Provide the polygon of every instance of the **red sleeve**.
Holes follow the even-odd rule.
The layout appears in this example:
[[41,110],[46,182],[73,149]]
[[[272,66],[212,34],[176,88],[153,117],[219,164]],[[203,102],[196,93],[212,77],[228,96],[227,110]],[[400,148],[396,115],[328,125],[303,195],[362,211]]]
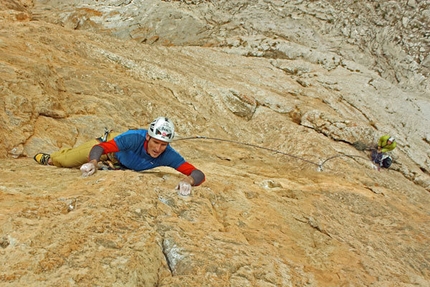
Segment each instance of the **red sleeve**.
[[113,138],[112,140],[108,140],[110,141],[100,143],[99,146],[101,146],[106,154],[108,153],[117,152],[119,151],[119,148]]
[[187,162],[184,163],[177,168],[176,170],[188,176],[192,173],[192,171],[196,170],[196,168],[191,164]]

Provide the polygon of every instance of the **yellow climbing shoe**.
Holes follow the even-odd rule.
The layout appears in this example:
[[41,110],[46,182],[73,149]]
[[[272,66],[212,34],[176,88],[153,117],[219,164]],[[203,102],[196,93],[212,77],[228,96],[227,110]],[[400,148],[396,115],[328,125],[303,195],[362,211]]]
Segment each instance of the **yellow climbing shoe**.
[[36,162],[43,165],[48,165],[48,162],[50,158],[50,155],[48,154],[43,153],[39,153],[37,154],[33,157]]

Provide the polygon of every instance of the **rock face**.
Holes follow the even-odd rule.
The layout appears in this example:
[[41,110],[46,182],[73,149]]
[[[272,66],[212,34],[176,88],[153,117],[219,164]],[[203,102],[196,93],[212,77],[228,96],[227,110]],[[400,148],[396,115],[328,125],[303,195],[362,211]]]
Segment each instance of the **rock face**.
[[[430,277],[428,256],[430,169],[429,30],[430,4],[426,1],[271,1],[0,1],[0,157],[3,161],[0,180],[0,280],[8,286],[388,286],[429,286]],[[101,171],[88,178],[81,178],[78,170],[37,165],[31,158],[38,151],[50,152],[77,145],[102,134],[105,126],[118,132],[133,128],[146,128],[152,120],[161,115],[169,116],[177,126],[177,140],[171,145],[206,174],[206,182],[187,197],[178,196],[174,188],[181,177],[175,170],[160,168],[146,172],[120,171]],[[389,170],[376,171],[371,167],[367,151],[383,133],[395,136],[399,146],[393,151],[394,163]]]

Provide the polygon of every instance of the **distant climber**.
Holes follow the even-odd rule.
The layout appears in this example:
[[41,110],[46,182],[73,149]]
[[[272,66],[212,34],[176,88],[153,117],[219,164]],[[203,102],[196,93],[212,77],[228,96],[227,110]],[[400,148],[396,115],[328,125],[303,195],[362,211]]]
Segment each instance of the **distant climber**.
[[377,146],[372,151],[371,157],[374,164],[378,167],[378,171],[381,167],[388,168],[391,166],[392,162],[392,156],[388,153],[392,151],[396,148],[397,144],[397,141],[396,143],[395,138],[389,135],[385,135],[379,138]]
[[149,126],[148,130],[140,129],[134,130],[130,130],[121,134],[107,131],[103,137],[89,141],[77,147],[62,149],[51,154],[39,153],[34,156],[34,160],[40,164],[49,165],[53,165],[59,167],[80,167],[83,176],[89,176],[95,173],[99,167],[99,163],[103,156],[105,162],[107,162],[110,169],[129,169],[137,171],[141,171],[150,169],[161,166],[168,166],[173,168],[187,176],[178,183],[177,188],[182,196],[191,194],[191,186],[199,186],[205,179],[204,173],[189,163],[176,151],[169,144],[173,140],[175,131],[173,123],[167,117],[158,117]]

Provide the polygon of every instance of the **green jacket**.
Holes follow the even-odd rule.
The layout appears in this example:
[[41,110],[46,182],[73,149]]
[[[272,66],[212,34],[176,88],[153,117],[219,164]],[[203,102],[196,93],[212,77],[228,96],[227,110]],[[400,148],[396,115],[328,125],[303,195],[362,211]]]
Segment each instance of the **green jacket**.
[[387,142],[390,137],[390,135],[385,135],[381,137],[378,142],[378,147],[382,147],[381,152],[385,153],[386,152],[392,151],[397,145],[396,141],[394,141],[390,144],[388,146]]

